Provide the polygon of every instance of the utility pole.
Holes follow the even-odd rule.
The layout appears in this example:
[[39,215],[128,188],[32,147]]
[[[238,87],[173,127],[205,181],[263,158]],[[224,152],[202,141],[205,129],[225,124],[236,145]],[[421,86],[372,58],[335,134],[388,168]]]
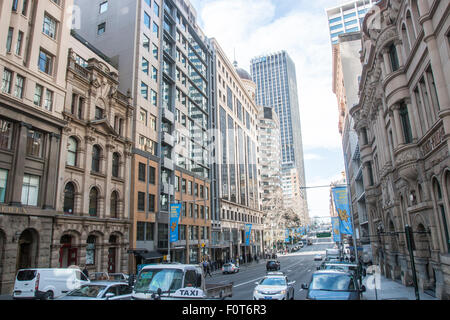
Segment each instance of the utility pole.
[[407,243],[408,250],[410,255],[411,264],[413,280],[415,291],[416,300],[420,300],[420,297],[418,288],[418,284],[415,266],[414,255],[413,250],[415,250],[415,246],[414,242],[412,229],[409,225],[405,225],[405,231]]

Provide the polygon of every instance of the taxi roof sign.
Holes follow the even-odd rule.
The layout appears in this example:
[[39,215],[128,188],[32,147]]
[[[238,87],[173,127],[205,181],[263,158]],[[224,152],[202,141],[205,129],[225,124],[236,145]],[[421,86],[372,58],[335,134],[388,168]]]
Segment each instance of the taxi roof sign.
[[202,289],[190,287],[184,287],[186,288],[181,288],[176,291],[172,296],[173,297],[186,298],[193,299],[197,298],[201,299],[206,297],[206,296]]

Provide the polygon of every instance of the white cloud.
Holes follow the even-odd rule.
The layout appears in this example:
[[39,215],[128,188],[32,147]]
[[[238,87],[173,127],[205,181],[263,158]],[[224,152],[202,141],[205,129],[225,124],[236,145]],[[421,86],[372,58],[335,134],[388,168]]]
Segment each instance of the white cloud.
[[322,160],[323,158],[323,157],[317,154],[309,153],[305,153],[304,156],[304,160]]
[[251,58],[259,55],[283,50],[287,51],[296,65],[302,131],[304,148],[325,148],[329,149],[340,148],[340,138],[337,124],[338,114],[336,98],[332,92],[331,46],[329,40],[327,19],[324,11],[317,13],[313,13],[305,11],[291,11],[288,15],[281,17],[275,17],[275,7],[276,1],[262,0],[217,0],[202,2],[203,8],[199,12],[206,35],[216,38],[230,60],[234,61],[234,52],[236,52],[236,59],[241,67],[248,70]]

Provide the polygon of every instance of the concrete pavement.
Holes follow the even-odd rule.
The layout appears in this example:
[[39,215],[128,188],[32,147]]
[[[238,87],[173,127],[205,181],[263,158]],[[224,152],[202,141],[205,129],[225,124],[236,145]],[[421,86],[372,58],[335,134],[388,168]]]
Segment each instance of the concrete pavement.
[[[409,287],[402,285],[402,284],[387,278],[381,275],[376,277],[368,275],[363,280],[363,284],[366,288],[366,292],[363,293],[363,300],[416,300],[415,292],[414,287]],[[440,300],[420,291],[419,295],[421,300]],[[374,278],[378,279],[376,286],[374,284]]]

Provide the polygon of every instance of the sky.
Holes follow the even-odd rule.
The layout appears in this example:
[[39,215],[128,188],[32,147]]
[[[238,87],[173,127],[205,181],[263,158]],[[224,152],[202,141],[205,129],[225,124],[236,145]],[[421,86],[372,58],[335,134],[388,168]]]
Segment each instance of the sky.
[[[343,0],[190,0],[197,11],[197,22],[206,36],[217,40],[231,62],[236,60],[241,68],[250,71],[250,60],[255,56],[286,50],[295,63],[296,68],[303,142],[306,180],[307,187],[327,185],[342,178],[344,167],[341,137],[338,130],[338,113],[336,97],[332,91],[332,54],[325,9],[339,5]],[[307,190],[308,204],[310,217],[319,216],[329,216],[330,188],[315,188]]]

